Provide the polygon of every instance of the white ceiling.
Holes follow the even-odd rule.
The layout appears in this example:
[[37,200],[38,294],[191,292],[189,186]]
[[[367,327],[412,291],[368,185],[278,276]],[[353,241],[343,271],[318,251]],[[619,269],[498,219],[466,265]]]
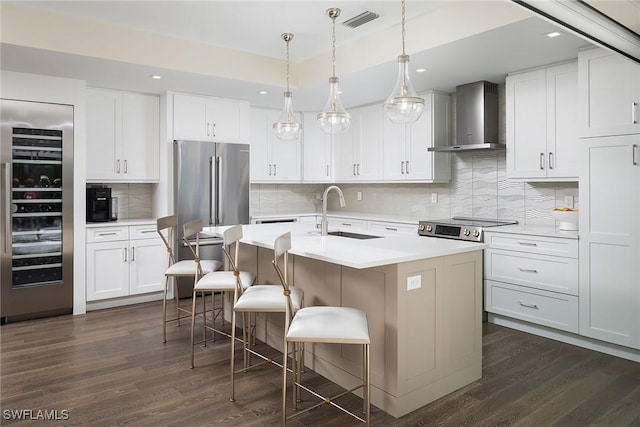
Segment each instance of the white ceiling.
[[[200,42],[225,48],[283,60],[285,47],[279,33],[292,32],[296,35],[291,44],[291,59],[294,63],[327,54],[331,45],[331,20],[325,15],[326,8],[337,6],[343,10],[337,24],[368,9],[381,17],[354,30],[337,25],[338,49],[356,39],[371,36],[394,27],[398,39],[388,42],[397,44],[396,55],[401,51],[399,1],[341,1],[329,2],[320,0],[276,1],[50,1],[2,2],[29,8],[36,8],[81,18]],[[479,80],[486,80],[501,83],[508,72],[575,58],[578,50],[590,43],[567,33],[553,40],[543,35],[558,28],[538,17],[531,17],[467,37],[411,53],[411,68],[424,67],[429,70],[423,74],[412,73],[412,80],[417,91],[434,90],[454,92],[457,85]],[[281,86],[243,81],[206,74],[188,73],[177,67],[157,67],[47,49],[3,43],[1,54],[1,69],[82,79],[90,86],[155,93],[169,90],[245,99],[254,105],[281,108],[284,74]],[[385,99],[395,83],[397,69],[396,56],[390,56],[387,61],[339,75],[343,91],[342,100],[347,108]],[[303,111],[317,111],[323,107],[328,92],[326,80],[294,89],[294,108]],[[407,22],[432,13],[445,5],[446,1],[409,1],[407,5]],[[437,22],[444,32],[453,22]],[[162,74],[162,80],[149,80],[149,74]],[[407,32],[407,51],[412,43],[412,34]],[[492,20],[492,16],[477,16],[478,20]],[[257,95],[259,89],[270,91],[268,95]],[[329,62],[326,66],[327,79],[331,71]],[[375,51],[379,46],[366,46]]]

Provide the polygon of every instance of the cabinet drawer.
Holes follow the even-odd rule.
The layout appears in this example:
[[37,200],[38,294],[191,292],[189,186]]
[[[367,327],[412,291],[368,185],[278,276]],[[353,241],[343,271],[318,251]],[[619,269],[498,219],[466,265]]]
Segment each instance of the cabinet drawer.
[[86,231],[86,243],[106,242],[124,240],[128,240],[129,236],[129,230],[127,226],[121,227],[106,227],[88,228]]
[[333,217],[328,217],[328,224],[329,228],[342,230],[355,229],[366,230],[366,221],[347,218]]
[[578,260],[573,258],[554,257],[543,255],[523,253],[493,249],[488,249],[485,253],[485,277],[488,279],[517,284],[555,292],[560,292],[573,295],[578,295]]
[[129,239],[145,239],[158,238],[159,236],[157,232],[157,228],[155,224],[146,225],[132,226],[129,227]]
[[485,307],[486,311],[546,326],[571,332],[578,333],[578,297],[536,290],[528,288],[485,280]]
[[491,233],[486,231],[485,236],[485,242],[489,244],[491,248],[502,249],[547,255],[576,258],[578,257],[578,240],[574,239],[558,238],[517,234]]
[[383,222],[369,222],[369,230],[373,232],[378,232],[388,234],[417,235],[417,224],[413,225],[401,223]]

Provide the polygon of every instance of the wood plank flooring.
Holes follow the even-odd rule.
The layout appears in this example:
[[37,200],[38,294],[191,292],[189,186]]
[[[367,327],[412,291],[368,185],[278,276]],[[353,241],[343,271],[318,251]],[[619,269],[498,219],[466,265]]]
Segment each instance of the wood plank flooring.
[[[1,425],[179,426],[224,425],[257,426],[280,425],[281,373],[275,366],[265,366],[236,378],[237,402],[229,402],[229,344],[226,338],[196,349],[196,369],[189,369],[189,324],[168,327],[168,343],[162,344],[161,304],[154,303],[97,311],[80,316],[63,316],[4,325],[1,329]],[[483,324],[483,378],[398,420],[372,406],[372,426],[640,426],[640,364],[491,324]],[[291,422],[291,426],[346,426],[358,424],[331,407],[321,407]],[[68,419],[55,421],[20,421],[9,419],[9,410],[30,409],[35,417],[38,410],[68,411]],[[316,385],[332,390],[336,387],[310,372],[307,377]],[[358,409],[362,400],[348,395],[347,404]]]

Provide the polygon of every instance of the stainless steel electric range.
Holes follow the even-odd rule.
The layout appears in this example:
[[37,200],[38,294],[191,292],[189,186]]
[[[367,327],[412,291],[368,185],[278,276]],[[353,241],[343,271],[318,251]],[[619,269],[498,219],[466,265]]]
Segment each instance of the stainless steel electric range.
[[477,242],[483,242],[484,238],[484,229],[493,227],[518,224],[516,220],[501,220],[474,218],[458,217],[450,218],[452,219],[419,221],[418,230],[418,234],[422,236],[436,237]]

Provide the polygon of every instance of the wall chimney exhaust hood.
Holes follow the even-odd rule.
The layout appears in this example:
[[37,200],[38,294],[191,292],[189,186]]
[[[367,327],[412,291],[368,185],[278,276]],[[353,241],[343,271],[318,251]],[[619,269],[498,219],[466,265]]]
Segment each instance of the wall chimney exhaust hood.
[[497,84],[485,81],[456,86],[456,145],[441,147],[429,147],[428,151],[444,152],[489,149],[505,149],[504,144],[498,143],[498,97]]

